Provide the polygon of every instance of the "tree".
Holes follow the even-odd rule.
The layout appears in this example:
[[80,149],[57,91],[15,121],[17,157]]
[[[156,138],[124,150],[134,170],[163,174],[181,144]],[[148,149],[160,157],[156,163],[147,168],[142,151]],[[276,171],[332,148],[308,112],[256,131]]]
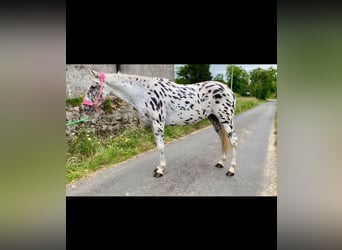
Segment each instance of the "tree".
[[275,97],[277,93],[277,70],[271,67],[268,69],[263,69],[259,68],[252,70],[250,74],[251,80],[251,89],[252,95],[256,97],[257,98],[265,99],[274,93]]
[[[249,79],[249,75],[247,71],[241,67],[235,66],[236,65],[231,65],[227,67],[226,75],[227,77],[227,84],[230,88],[231,84],[231,79],[233,78],[232,90],[236,93],[238,93],[242,95],[247,95],[247,92],[249,92],[249,84],[248,86]],[[232,71],[233,68],[233,73]]]
[[224,81],[224,75],[220,73],[221,74],[217,74],[213,79],[213,80],[221,82],[225,84],[227,83]]
[[207,81],[212,79],[212,76],[210,72],[210,64],[185,64],[184,66],[180,67],[177,73],[178,77],[175,79],[176,83],[185,84],[189,84],[198,82]]

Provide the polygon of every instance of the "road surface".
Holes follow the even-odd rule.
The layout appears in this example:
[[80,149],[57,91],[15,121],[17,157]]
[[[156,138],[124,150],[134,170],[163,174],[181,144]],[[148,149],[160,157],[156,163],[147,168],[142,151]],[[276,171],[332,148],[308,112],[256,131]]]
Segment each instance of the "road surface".
[[156,149],[142,154],[124,162],[99,171],[66,187],[66,196],[247,196],[276,195],[276,155],[273,139],[273,126],[277,105],[275,101],[262,104],[235,117],[235,127],[239,142],[237,148],[237,163],[235,176],[229,178],[225,175],[228,169],[231,155],[229,152],[226,166],[222,169],[214,167],[221,155],[221,144],[219,138],[211,126],[176,141],[166,144],[165,153],[167,165],[162,178],[153,178],[153,170],[159,163],[159,153]]

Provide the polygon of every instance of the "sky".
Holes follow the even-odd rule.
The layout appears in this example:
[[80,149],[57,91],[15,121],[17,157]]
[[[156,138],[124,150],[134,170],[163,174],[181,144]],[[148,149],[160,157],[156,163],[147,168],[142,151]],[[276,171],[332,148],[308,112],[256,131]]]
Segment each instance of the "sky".
[[[225,77],[226,72],[226,68],[231,64],[211,64],[210,66],[210,70],[213,77],[220,73],[224,75]],[[259,67],[265,69],[267,69],[272,66],[273,68],[277,68],[277,64],[246,64],[238,65],[240,64],[236,64],[234,65],[239,66],[243,68],[248,72],[254,69]],[[175,79],[177,76],[177,69],[184,64],[175,64]]]

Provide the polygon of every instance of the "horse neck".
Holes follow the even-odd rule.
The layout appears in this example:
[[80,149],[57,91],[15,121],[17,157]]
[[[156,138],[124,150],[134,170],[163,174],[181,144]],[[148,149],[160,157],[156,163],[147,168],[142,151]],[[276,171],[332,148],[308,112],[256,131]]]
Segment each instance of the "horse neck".
[[109,93],[111,93],[123,100],[134,105],[137,105],[137,101],[142,100],[142,98],[144,94],[144,86],[146,86],[147,79],[137,76],[126,75],[120,74],[112,74],[108,76],[107,84],[109,88]]

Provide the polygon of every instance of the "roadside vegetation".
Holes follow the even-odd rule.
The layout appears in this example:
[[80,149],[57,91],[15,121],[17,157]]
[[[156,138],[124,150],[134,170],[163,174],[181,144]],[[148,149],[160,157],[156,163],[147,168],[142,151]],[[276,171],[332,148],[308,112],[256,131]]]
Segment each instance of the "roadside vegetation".
[[[140,128],[130,131],[126,131],[120,135],[112,139],[100,139],[93,134],[87,133],[84,129],[80,132],[78,137],[67,146],[66,179],[66,183],[68,184],[85,176],[101,168],[121,162],[143,152],[156,148],[154,136],[150,128]],[[165,126],[165,143],[167,143],[191,133],[197,130],[211,125],[210,120],[206,119],[194,125],[180,126]],[[263,102],[253,97],[242,97],[237,94],[237,100],[236,115],[240,113],[256,106]]]

